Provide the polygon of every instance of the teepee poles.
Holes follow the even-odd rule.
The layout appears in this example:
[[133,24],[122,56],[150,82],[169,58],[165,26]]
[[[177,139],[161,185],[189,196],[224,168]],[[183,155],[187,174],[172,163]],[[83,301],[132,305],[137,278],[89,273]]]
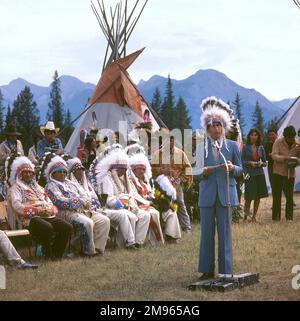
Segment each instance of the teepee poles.
[[97,7],[91,0],[91,6],[94,14],[97,20],[101,30],[104,35],[107,42],[106,52],[104,58],[102,72],[103,72],[106,66],[112,62],[118,59],[126,56],[126,48],[128,41],[148,2],[148,0],[135,0],[133,7],[129,9],[129,0],[119,0],[113,9],[111,6],[107,11],[103,0],[97,0]]
[[293,0],[293,1],[300,10],[300,0]]

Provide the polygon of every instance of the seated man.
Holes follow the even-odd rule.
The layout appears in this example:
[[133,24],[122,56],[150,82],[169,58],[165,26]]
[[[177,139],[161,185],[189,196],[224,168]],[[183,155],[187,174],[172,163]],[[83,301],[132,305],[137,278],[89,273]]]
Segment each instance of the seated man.
[[52,201],[58,209],[58,216],[70,223],[75,227],[78,227],[83,241],[83,254],[90,256],[99,253],[104,253],[110,229],[110,223],[109,219],[93,206],[93,204],[89,198],[84,194],[80,192],[75,184],[67,178],[67,163],[59,156],[54,156],[46,167],[45,174],[48,182],[45,188],[46,191]]
[[183,188],[185,186],[189,188],[191,187],[193,182],[192,169],[191,165],[184,151],[179,148],[175,146],[175,137],[170,135],[170,140],[168,140],[161,146],[159,150],[155,152],[151,161],[152,166],[153,170],[153,177],[155,178],[163,174],[168,176],[176,190],[178,209],[178,215],[179,221],[183,231],[190,234],[191,229],[191,225],[190,218],[187,211],[184,199],[184,195]]
[[[77,186],[78,190],[88,198],[97,209],[101,209],[101,205],[96,194],[92,185],[88,179],[83,166],[79,158],[74,158],[67,161],[70,180]],[[110,219],[111,226],[117,229],[117,245],[121,247],[125,239],[128,247],[132,247],[134,244],[134,236],[128,216],[121,210],[102,209],[102,213]]]
[[106,195],[106,206],[108,209],[121,210],[129,217],[133,232],[135,235],[135,243],[136,247],[141,247],[144,243],[147,235],[150,219],[150,213],[140,210],[132,195],[132,190],[130,181],[127,174],[128,164],[128,157],[121,145],[114,144],[105,151],[103,156],[95,168],[97,174],[96,178],[97,184],[97,191],[99,195],[103,194]]
[[151,166],[148,159],[144,153],[142,146],[140,151],[132,154],[129,158],[130,169],[129,173],[132,184],[133,195],[138,205],[140,210],[148,212],[150,215],[149,242],[153,245],[161,243],[164,244],[164,239],[162,230],[160,222],[160,214],[158,210],[154,208],[153,204],[154,194],[154,188],[150,185],[150,181],[152,176]]
[[3,253],[6,259],[9,263],[10,265],[15,266],[16,266],[21,269],[37,269],[38,265],[31,264],[24,261],[18,253],[13,245],[5,233],[1,230],[0,231],[0,252]]
[[55,126],[53,122],[52,121],[48,121],[46,125],[41,127],[40,128],[41,134],[43,135],[43,139],[40,140],[37,145],[37,157],[40,159],[44,157],[45,153],[49,152],[54,153],[58,155],[63,155],[64,151],[61,140],[60,139],[56,137],[59,131],[59,128],[55,128]]
[[43,188],[39,186],[35,179],[34,164],[26,157],[23,156],[15,158],[11,165],[10,172],[9,182],[11,186],[8,192],[8,206],[12,211],[16,218],[21,228],[28,228],[34,240],[42,245],[44,254],[46,258],[62,258],[65,249],[72,232],[72,225],[56,217],[57,209],[52,203],[50,199],[46,196]]

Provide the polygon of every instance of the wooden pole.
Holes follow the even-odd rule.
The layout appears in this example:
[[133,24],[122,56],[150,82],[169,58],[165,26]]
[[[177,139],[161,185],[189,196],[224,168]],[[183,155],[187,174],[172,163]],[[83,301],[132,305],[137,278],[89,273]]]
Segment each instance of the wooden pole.
[[[127,36],[126,32],[127,24],[126,25],[127,19],[127,14],[128,4],[128,0],[126,0],[125,3],[125,28],[124,35],[124,39],[126,39],[126,34]],[[124,58],[126,55],[126,43],[125,41],[125,45],[123,49],[124,49]]]

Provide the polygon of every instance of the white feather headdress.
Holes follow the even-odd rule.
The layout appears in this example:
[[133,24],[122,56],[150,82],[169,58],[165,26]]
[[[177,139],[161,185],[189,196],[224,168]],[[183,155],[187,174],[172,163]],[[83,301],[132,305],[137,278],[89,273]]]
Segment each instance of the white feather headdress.
[[120,144],[115,144],[111,146],[110,146],[104,151],[103,156],[100,160],[95,167],[95,171],[97,185],[100,185],[101,182],[104,177],[112,167],[113,166],[123,166],[128,168],[129,164],[128,155]]
[[218,99],[214,96],[213,96],[203,99],[200,107],[202,110],[203,111],[210,108],[215,107],[217,107],[225,111],[229,114],[229,115],[231,119],[233,115],[233,111],[230,106],[220,99]]
[[161,190],[165,192],[172,200],[173,201],[175,201],[177,199],[177,195],[176,190],[170,181],[168,177],[164,175],[161,175],[157,177],[155,181],[159,186]]
[[[205,129],[206,129],[208,125],[213,119],[217,119],[221,121],[222,125],[225,130],[225,132],[227,132],[231,129],[232,125],[231,117],[232,113],[232,111],[228,105],[223,102],[223,108],[220,107],[221,105],[219,100],[218,103],[215,103],[215,100],[210,100],[206,99],[203,104],[203,102],[202,101],[201,107],[203,111],[201,117],[201,126]],[[228,106],[229,110],[227,108]],[[231,110],[231,112],[228,111]]]
[[68,168],[67,164],[62,157],[58,156],[54,156],[48,164],[44,172],[44,174],[47,180],[49,179],[52,172],[56,167],[63,166],[67,169]]
[[74,166],[79,167],[84,168],[81,161],[78,157],[73,157],[75,158],[72,158],[68,160],[67,161],[68,171],[71,172],[74,168]]
[[134,154],[133,155],[129,157],[129,164],[131,168],[131,169],[139,165],[145,166],[146,172],[145,170],[145,175],[147,180],[150,181],[152,177],[152,169],[149,161],[145,154],[141,152]]
[[[202,114],[200,119],[201,125],[206,131],[208,127],[208,125],[212,124],[215,119],[221,122],[223,129],[223,141],[227,150],[228,148],[226,138],[226,134],[231,130],[232,126],[232,118],[233,112],[229,105],[220,99],[215,98],[217,97],[211,96],[213,97],[208,97],[202,101],[200,107],[202,110]],[[205,156],[208,157],[208,141],[206,136],[205,139]]]
[[133,166],[142,165],[146,168],[145,174],[145,178],[149,183],[152,178],[152,169],[149,160],[146,155],[144,147],[138,144],[134,144],[129,146],[128,145],[125,149],[127,153],[128,155],[129,153],[129,163],[131,170]]
[[13,162],[11,166],[11,170],[9,180],[9,182],[11,186],[16,182],[17,178],[22,171],[26,170],[30,170],[34,172],[34,165],[28,158],[24,156],[19,156],[21,157],[17,157]]

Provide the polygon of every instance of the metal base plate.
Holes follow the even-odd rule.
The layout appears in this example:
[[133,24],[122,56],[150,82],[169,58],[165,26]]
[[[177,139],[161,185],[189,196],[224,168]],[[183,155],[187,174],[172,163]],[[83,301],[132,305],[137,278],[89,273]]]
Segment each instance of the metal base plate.
[[201,290],[215,291],[224,292],[232,290],[239,288],[244,288],[245,286],[249,286],[255,284],[259,282],[259,273],[243,273],[245,274],[233,275],[230,277],[221,277],[209,280],[201,281],[188,285],[188,289],[192,291]]

